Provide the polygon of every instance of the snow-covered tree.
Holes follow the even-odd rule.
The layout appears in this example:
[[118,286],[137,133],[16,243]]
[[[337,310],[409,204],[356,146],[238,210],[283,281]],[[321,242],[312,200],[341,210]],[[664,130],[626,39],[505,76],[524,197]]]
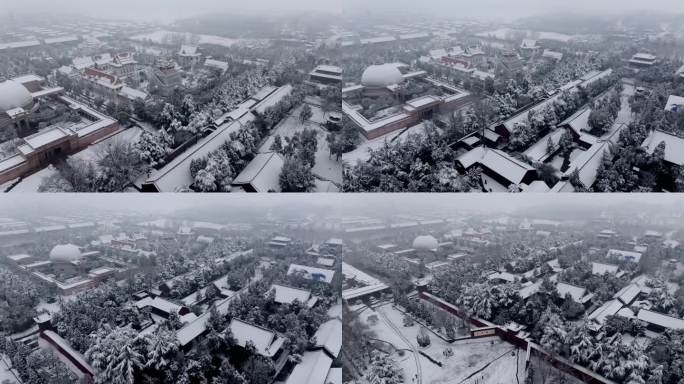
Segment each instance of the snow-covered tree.
[[404,383],[404,378],[401,369],[397,367],[395,363],[379,351],[372,351],[371,360],[367,371],[360,380],[360,384],[400,384]]
[[156,331],[147,339],[148,344],[147,353],[147,361],[146,366],[160,371],[166,368],[170,361],[170,355],[174,353],[178,350],[178,342],[175,333],[165,327],[158,327]]
[[107,326],[100,329],[94,337],[92,346],[86,351],[85,355],[92,365],[97,370],[96,383],[134,384],[134,374],[146,364],[143,356],[137,349],[136,340],[138,336],[137,332],[130,327],[118,328],[113,329]]

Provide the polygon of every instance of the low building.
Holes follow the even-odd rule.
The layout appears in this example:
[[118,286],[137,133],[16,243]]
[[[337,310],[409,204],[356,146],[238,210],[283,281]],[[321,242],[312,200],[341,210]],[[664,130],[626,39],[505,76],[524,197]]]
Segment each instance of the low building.
[[296,301],[298,301],[302,304],[310,308],[314,306],[318,300],[317,297],[312,295],[310,291],[286,286],[277,284],[274,284],[270,287],[269,292],[274,291],[274,299],[276,303],[283,304],[292,304]]
[[613,258],[617,258],[618,260],[625,261],[634,262],[638,263],[642,257],[642,253],[638,252],[628,251],[613,249],[609,249],[606,256],[608,259]]
[[280,175],[285,162],[278,152],[258,153],[255,158],[236,176],[232,183],[232,192],[250,192],[254,193],[281,192],[280,181]]
[[307,266],[296,264],[291,264],[288,270],[287,275],[292,275],[299,274],[306,279],[322,282],[329,284],[331,283],[335,275],[335,271],[333,270],[314,267]]
[[554,51],[547,49],[545,49],[542,54],[542,58],[551,60],[555,62],[560,62],[563,58],[563,53],[561,52]]
[[519,186],[533,182],[537,177],[536,169],[530,165],[522,162],[501,151],[484,147],[477,147],[461,156],[456,161],[456,165],[460,172],[464,173],[476,167],[482,168],[482,190],[488,192],[498,192],[507,191],[514,185]]
[[637,315],[637,319],[641,320],[647,323],[647,328],[657,332],[661,332],[667,329],[678,330],[684,330],[684,319],[676,318],[668,315],[645,309],[640,309]]
[[615,265],[607,264],[593,262],[592,265],[592,274],[595,275],[602,275],[607,274],[614,275],[618,273],[619,266]]
[[227,72],[230,66],[229,63],[209,58],[205,60],[204,65],[205,67],[214,69],[218,70],[221,74],[223,74]]
[[52,330],[45,330],[40,333],[39,343],[47,346],[60,356],[70,370],[80,379],[87,383],[93,382],[96,375],[96,371],[87,361],[83,355],[71,347],[69,343]]
[[653,130],[642,144],[642,146],[649,154],[653,154],[653,153],[660,143],[665,143],[665,147],[664,160],[673,165],[680,166],[684,166],[684,138],[665,132],[658,130]]
[[561,298],[565,298],[569,294],[573,300],[577,303],[585,305],[589,303],[593,297],[593,294],[588,294],[586,288],[580,287],[570,284],[559,282],[556,284],[556,288]]
[[314,83],[318,84],[327,85],[338,85],[342,83],[342,75],[343,71],[341,67],[329,65],[320,65],[315,68],[309,74],[309,80]]
[[680,96],[672,95],[670,95],[667,101],[664,109],[667,111],[677,112],[680,111],[684,111],[684,97]]

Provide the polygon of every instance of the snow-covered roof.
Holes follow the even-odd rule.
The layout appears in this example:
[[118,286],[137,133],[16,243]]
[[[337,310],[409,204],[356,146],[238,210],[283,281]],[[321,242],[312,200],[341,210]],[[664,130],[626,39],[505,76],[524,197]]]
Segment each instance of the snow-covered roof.
[[650,324],[652,324],[666,328],[673,329],[684,329],[684,319],[681,319],[673,317],[660,313],[644,309],[640,309],[637,315],[637,318]]
[[537,293],[539,290],[543,281],[539,279],[536,283],[530,284],[524,287],[518,291],[519,294],[522,299],[526,299]]
[[267,108],[274,106],[279,102],[283,100],[283,98],[291,93],[293,89],[292,85],[288,84],[280,87],[258,103],[252,109],[253,113],[259,114],[263,114]]
[[224,72],[228,70],[229,66],[230,65],[226,62],[221,61],[213,59],[209,59],[205,60],[204,65],[208,67],[216,68]]
[[562,60],[563,56],[563,53],[547,49],[543,51],[542,57],[549,58],[551,58],[558,61]]
[[554,149],[558,147],[559,142],[565,131],[564,129],[558,129],[553,131],[546,135],[533,145],[522,153],[533,161],[538,162],[542,162],[546,160],[550,155],[548,151],[548,144],[550,139]]
[[657,56],[653,55],[654,54],[645,53],[639,52],[641,53],[637,53],[631,58],[637,60],[642,60],[649,61],[656,60]]
[[123,86],[119,92],[120,95],[125,97],[129,99],[130,100],[145,100],[148,98],[148,94],[146,92],[132,88],[127,86]]
[[[193,160],[207,156],[226,142],[230,140],[230,136],[233,132],[237,132],[242,126],[246,122],[255,118],[248,113],[248,109],[243,109],[239,107],[236,109],[242,111],[242,115],[235,119],[222,124],[212,133],[184,152],[162,168],[152,173],[145,184],[154,184],[160,192],[173,192],[177,190],[189,187],[194,181],[191,174],[190,168],[190,164]],[[252,105],[255,101],[249,100],[242,104]]]
[[317,264],[319,264],[326,267],[330,267],[334,266],[335,262],[335,259],[331,258],[322,257],[318,257],[317,260]]
[[258,153],[255,157],[242,171],[233,181],[232,185],[236,187],[241,187],[249,184],[256,192],[280,191],[280,184],[279,179],[284,163],[283,158],[276,152]]
[[486,167],[495,172],[509,181],[514,184],[520,184],[529,172],[535,171],[534,167],[522,162],[503,152],[498,150],[481,147],[477,147],[466,153],[457,159],[466,170],[474,165],[479,164]]
[[134,303],[137,308],[152,307],[161,311],[168,314],[174,313],[178,314],[178,313],[182,307],[179,305],[159,297],[151,298],[152,297],[147,297]]
[[580,287],[573,285],[565,283],[560,282],[555,286],[558,292],[560,297],[563,298],[568,294],[569,294],[575,302],[581,303],[586,293],[586,288]]
[[488,280],[503,280],[509,282],[514,282],[516,277],[512,274],[507,272],[497,272],[489,275],[487,277]]
[[274,331],[258,326],[249,323],[235,318],[233,318],[229,325],[230,330],[238,345],[245,347],[250,340],[256,348],[256,351],[263,356],[270,357],[274,356],[282,346],[285,340],[285,339],[277,335]]
[[607,317],[615,315],[624,305],[618,300],[614,299],[606,302],[590,314],[589,313],[588,319],[593,321],[597,323],[602,326],[606,322]]
[[640,252],[626,251],[623,250],[609,249],[607,253],[607,257],[616,257],[620,258],[625,261],[639,262],[642,255]]
[[675,112],[679,111],[684,110],[684,97],[680,96],[672,95],[670,95],[668,99],[664,109],[667,111],[671,111]]
[[613,275],[617,273],[619,267],[616,265],[607,264],[592,262],[592,274],[597,275],[609,274],[613,274]]
[[[681,166],[684,166],[684,138],[677,136],[658,130],[653,130],[642,144],[642,147],[650,154],[652,154],[661,142],[665,142],[665,153],[664,158],[667,162]],[[684,97],[683,100],[681,105],[684,106]]]
[[[611,156],[614,143],[610,140],[602,140],[591,146],[588,150],[583,152],[572,161],[568,169],[563,176],[565,178],[569,178],[574,171],[577,170],[579,175],[579,180],[584,186],[588,188],[592,186],[596,180],[599,168],[603,160],[606,155]],[[618,135],[613,135],[610,137],[617,139],[622,128],[622,127],[614,131]]]
[[636,298],[641,292],[641,287],[634,283],[633,283],[624,287],[612,297],[619,300],[626,305],[630,305]]
[[343,368],[340,367],[336,368],[330,368],[328,375],[325,380],[324,382],[327,384],[341,384],[343,383],[342,374],[342,369]]
[[319,351],[308,351],[303,354],[301,362],[297,364],[288,378],[285,384],[327,384],[326,380],[328,376],[333,359],[320,349]]
[[90,365],[82,354],[72,348],[70,344],[56,333],[50,330],[46,330],[41,333],[43,338],[53,343],[60,348],[59,352],[68,355],[72,359],[76,361],[80,365],[79,369],[85,369],[91,376],[95,377],[95,371]]
[[325,349],[332,357],[337,358],[340,352],[342,344],[342,323],[340,319],[331,319],[322,324],[321,325],[314,335],[316,342],[315,347]]
[[342,298],[345,300],[353,300],[357,298],[386,290],[389,286],[384,283],[377,283],[364,286],[353,288],[347,289],[342,292]]
[[287,274],[290,275],[301,271],[305,272],[304,277],[308,279],[325,282],[326,283],[331,283],[336,271],[332,270],[326,269],[295,264],[290,264]]
[[311,297],[311,292],[307,290],[299,289],[281,285],[273,284],[268,291],[275,290],[275,302],[283,304],[292,304],[296,300],[303,304],[305,304]]
[[19,262],[27,259],[32,258],[32,256],[27,254],[18,254],[14,255],[11,255],[7,256],[7,258],[15,262]]

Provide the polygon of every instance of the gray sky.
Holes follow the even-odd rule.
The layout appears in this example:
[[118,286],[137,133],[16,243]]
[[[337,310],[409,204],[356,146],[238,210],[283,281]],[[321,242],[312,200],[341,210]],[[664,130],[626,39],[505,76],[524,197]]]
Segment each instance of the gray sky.
[[18,13],[45,12],[49,13],[56,12],[77,13],[104,18],[130,18],[142,20],[166,20],[208,13],[239,12],[297,13],[308,11],[341,12],[341,0],[185,0],[42,0],[2,0],[1,14],[8,11]]
[[0,200],[0,211],[14,218],[24,210],[38,212],[53,207],[70,210],[75,214],[83,214],[94,208],[100,207],[107,210],[117,210],[156,213],[162,214],[195,208],[216,207],[225,211],[229,218],[231,207],[243,208],[248,207],[254,210],[256,216],[263,215],[265,209],[281,207],[288,208],[298,207],[305,212],[308,207],[325,207],[341,211],[347,216],[370,214],[376,209],[415,208],[415,214],[420,214],[424,208],[444,208],[445,213],[457,210],[480,210],[495,213],[503,213],[530,207],[532,213],[535,206],[554,207],[595,206],[598,213],[604,207],[625,203],[648,210],[647,205],[671,205],[674,211],[684,211],[684,196],[679,194],[505,194],[236,194],[32,194],[28,195],[6,194]]
[[675,13],[684,13],[684,0],[651,0],[647,1],[639,0],[478,0],[474,1],[454,0],[344,0],[344,10],[362,10],[377,11],[381,10],[398,11],[414,10],[438,15],[445,17],[505,18],[509,19],[529,16],[541,13],[558,12],[603,12],[618,13],[645,10],[651,10]]

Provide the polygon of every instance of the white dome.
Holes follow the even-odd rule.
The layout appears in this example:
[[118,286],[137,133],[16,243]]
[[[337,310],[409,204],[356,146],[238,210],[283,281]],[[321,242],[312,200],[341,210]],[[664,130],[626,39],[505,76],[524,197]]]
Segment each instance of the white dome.
[[11,80],[9,80],[4,82],[0,83],[0,112],[5,112],[14,108],[22,107],[23,108],[30,107],[33,102],[33,98],[28,90],[23,85]]
[[429,235],[421,236],[416,237],[413,243],[413,248],[417,250],[435,250],[439,248],[438,241],[434,237]]
[[404,79],[402,74],[396,66],[392,64],[383,64],[381,65],[371,65],[363,73],[361,81],[362,85],[368,87],[385,87],[387,86],[401,83]]
[[54,247],[51,251],[49,257],[51,261],[58,261],[67,262],[77,260],[81,258],[81,253],[80,249],[76,246],[72,244],[62,244]]

